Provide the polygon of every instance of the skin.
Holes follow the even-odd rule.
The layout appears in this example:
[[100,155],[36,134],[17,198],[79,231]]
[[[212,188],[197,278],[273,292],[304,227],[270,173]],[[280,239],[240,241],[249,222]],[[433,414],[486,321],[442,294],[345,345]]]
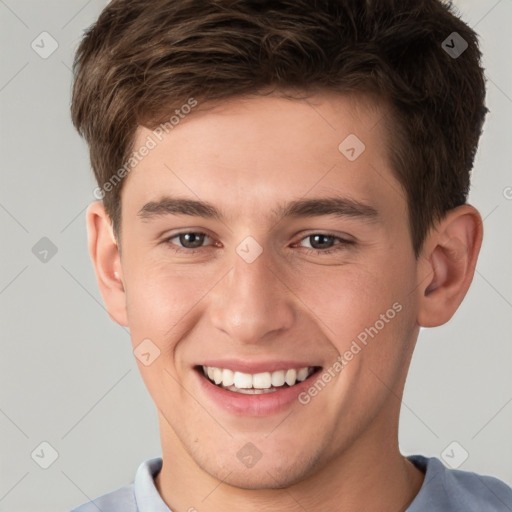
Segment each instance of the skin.
[[[171,131],[127,177],[122,190],[121,239],[115,237],[101,202],[92,203],[87,214],[90,251],[103,297],[112,320],[129,327],[134,349],[148,337],[161,353],[148,367],[136,360],[145,383],[158,409],[164,466],[154,481],[163,499],[174,512],[236,510],[324,511],[375,510],[394,512],[406,509],[421,487],[424,475],[401,455],[398,446],[398,419],[405,379],[420,326],[430,327],[446,323],[456,311],[472,280],[482,237],[482,221],[477,211],[467,204],[450,211],[429,233],[419,258],[414,257],[408,223],[406,198],[389,165],[385,107],[368,98],[319,93],[304,101],[274,96],[230,99],[210,110],[198,108]],[[299,359],[327,368],[350,348],[352,341],[398,301],[403,308],[306,406],[297,402],[283,412],[259,417],[241,417],[217,406],[200,387],[193,367],[201,358],[236,358],[244,360]],[[335,194],[363,202],[379,211],[376,219],[332,216],[276,219],[269,214],[277,205],[297,199],[330,197]],[[224,214],[224,220],[169,214],[143,220],[137,212],[147,203],[166,195],[210,202]],[[354,242],[328,255],[308,253],[316,242],[307,236],[320,233],[338,236]],[[348,134],[356,134],[367,148],[355,161],[349,161],[337,148]],[[254,262],[248,263],[235,252],[238,244],[251,235],[264,250]],[[208,236],[197,253],[186,253],[185,241],[170,237],[178,232],[206,232]],[[241,463],[236,454],[249,441],[263,454],[251,469]],[[139,126],[134,147],[140,147],[152,132]],[[328,239],[335,248],[340,240]],[[185,251],[176,255],[172,247]]]

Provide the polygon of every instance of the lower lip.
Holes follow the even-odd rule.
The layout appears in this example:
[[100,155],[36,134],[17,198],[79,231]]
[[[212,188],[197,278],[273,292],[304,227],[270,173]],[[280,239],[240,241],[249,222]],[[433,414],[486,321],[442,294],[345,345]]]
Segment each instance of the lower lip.
[[246,394],[230,391],[222,388],[212,383],[198,371],[195,371],[201,387],[207,397],[224,409],[233,414],[243,416],[254,416],[258,417],[272,415],[283,411],[290,407],[294,402],[298,400],[298,395],[309,387],[311,383],[318,371],[314,373],[305,380],[290,387],[285,387],[272,392],[260,394]]

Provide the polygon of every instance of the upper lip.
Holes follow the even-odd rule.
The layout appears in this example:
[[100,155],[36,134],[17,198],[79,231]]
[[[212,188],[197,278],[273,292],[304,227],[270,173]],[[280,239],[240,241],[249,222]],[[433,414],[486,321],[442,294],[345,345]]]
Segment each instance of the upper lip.
[[309,362],[290,360],[254,361],[247,361],[236,359],[225,359],[221,360],[208,360],[198,363],[198,366],[214,367],[252,374],[292,369],[298,369],[306,367],[320,367],[321,365]]

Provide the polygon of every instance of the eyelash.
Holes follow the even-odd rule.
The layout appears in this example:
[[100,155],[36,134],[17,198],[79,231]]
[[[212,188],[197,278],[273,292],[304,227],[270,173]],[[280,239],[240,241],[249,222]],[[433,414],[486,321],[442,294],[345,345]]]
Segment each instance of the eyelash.
[[[336,244],[331,248],[327,249],[318,249],[302,247],[309,254],[320,255],[327,255],[346,249],[347,246],[355,244],[354,242],[340,237],[331,233],[312,233],[299,240],[299,243],[306,239],[310,238],[316,235],[333,238],[340,242]],[[198,231],[199,232],[189,231],[182,231],[184,232],[177,233],[163,240],[163,243],[169,246],[174,253],[186,253],[190,255],[194,254],[204,249],[204,246],[196,249],[190,249],[177,246],[170,241],[182,235],[188,234],[201,235],[210,238],[206,233]]]

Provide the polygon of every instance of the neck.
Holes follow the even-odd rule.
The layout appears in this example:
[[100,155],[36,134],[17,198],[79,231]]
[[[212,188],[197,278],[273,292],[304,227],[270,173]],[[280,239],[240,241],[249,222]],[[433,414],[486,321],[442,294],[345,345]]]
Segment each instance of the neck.
[[[400,454],[393,429],[376,438],[375,432],[367,431],[347,449],[333,457],[312,475],[289,487],[282,489],[243,489],[232,486],[215,478],[198,467],[181,445],[178,439],[170,434],[169,424],[162,444],[164,461],[162,469],[155,479],[156,487],[162,498],[173,512],[181,512],[199,510],[203,512],[223,512],[228,508],[250,512],[265,510],[279,510],[285,512],[293,512],[335,510],[339,512],[358,510],[378,510],[382,512],[398,512],[405,511],[419,491],[425,475]],[[370,429],[383,433],[382,426],[374,425]]]

